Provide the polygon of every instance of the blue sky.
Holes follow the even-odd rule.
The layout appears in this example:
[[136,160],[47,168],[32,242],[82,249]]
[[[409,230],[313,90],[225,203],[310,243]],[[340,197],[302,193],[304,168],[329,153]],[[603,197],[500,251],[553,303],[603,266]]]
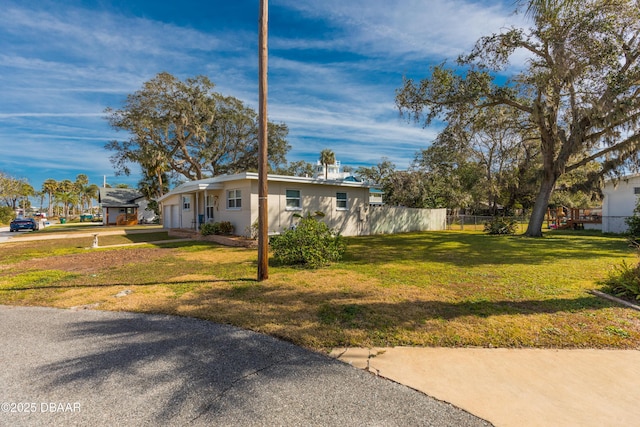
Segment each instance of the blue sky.
[[[26,178],[38,191],[44,179],[74,179],[80,172],[89,176],[91,183],[101,184],[105,175],[109,184],[126,183],[135,186],[138,176],[116,176],[109,160],[111,153],[103,148],[108,141],[125,137],[111,129],[104,118],[105,107],[119,108],[127,95],[141,88],[142,84],[164,70],[181,79],[206,74],[216,85],[215,91],[239,98],[257,110],[257,66],[258,0],[169,1],[155,0],[31,0],[3,0],[0,23],[0,170],[17,178]],[[402,85],[402,77],[424,78],[429,66],[468,51],[479,37],[522,22],[523,15],[513,15],[514,0],[494,1],[441,0],[269,0],[269,120],[288,124],[291,148],[287,160],[315,162],[321,150],[328,147],[345,166],[372,166],[386,156],[400,168],[407,167],[417,151],[428,146],[438,132],[437,126],[424,129],[401,118],[394,104],[395,90]]]

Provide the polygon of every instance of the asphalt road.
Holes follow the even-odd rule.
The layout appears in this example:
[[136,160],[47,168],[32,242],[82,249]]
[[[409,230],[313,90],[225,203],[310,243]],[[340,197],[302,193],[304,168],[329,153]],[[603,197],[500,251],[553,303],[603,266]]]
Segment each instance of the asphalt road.
[[0,227],[0,243],[4,242],[10,239],[14,234],[9,231],[9,227]]
[[13,237],[19,234],[27,234],[32,232],[30,231],[26,231],[10,232],[10,227],[6,226],[7,227],[0,227],[0,243],[5,242],[9,240]]
[[0,421],[0,425],[22,426],[119,425],[185,425],[250,426],[259,425],[310,426],[361,425],[384,426],[486,426],[491,424],[453,406],[330,358],[270,337],[232,327],[194,319],[166,316],[84,310],[77,311],[53,309],[0,306]]

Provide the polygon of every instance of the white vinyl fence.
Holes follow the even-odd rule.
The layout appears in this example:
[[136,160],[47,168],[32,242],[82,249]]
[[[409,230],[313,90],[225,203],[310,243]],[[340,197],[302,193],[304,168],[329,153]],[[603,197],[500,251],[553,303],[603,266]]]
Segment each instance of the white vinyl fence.
[[446,230],[447,224],[447,220],[446,209],[423,209],[399,207],[387,206],[371,206],[369,216],[370,234],[391,234],[416,231],[435,231]]
[[[473,215],[449,215],[447,218],[447,229],[452,230],[461,230],[484,231],[485,224],[497,218],[493,216]],[[529,219],[528,217],[518,216],[506,217],[506,219],[511,219],[516,221],[517,225],[516,233],[522,233],[526,230]]]
[[[472,230],[483,231],[485,223],[491,221],[492,217],[488,216],[468,215],[447,216],[447,229],[452,230]],[[610,233],[619,234],[628,232],[628,227],[626,220],[630,217],[624,216],[602,216],[602,224],[594,223],[583,223],[584,229],[595,230],[600,230],[604,233]],[[523,233],[527,228],[529,217],[510,217],[518,222],[519,227],[516,233]],[[548,229],[548,223],[545,219],[543,223],[543,230]]]

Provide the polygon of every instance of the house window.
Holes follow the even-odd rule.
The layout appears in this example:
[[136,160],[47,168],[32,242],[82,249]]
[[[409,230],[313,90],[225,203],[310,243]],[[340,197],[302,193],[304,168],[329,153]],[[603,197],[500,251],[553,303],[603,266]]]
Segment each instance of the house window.
[[634,194],[636,195],[640,195],[640,187],[634,187]]
[[191,209],[191,196],[183,196],[182,199],[183,206],[183,210],[187,211]]
[[336,206],[337,210],[346,210],[348,209],[347,200],[347,193],[343,192],[337,192],[336,195]]
[[286,190],[286,210],[301,210],[301,203],[300,190]]
[[241,194],[241,190],[230,190],[228,191],[227,192],[227,209],[241,209],[242,205]]
[[206,198],[205,208],[206,210],[206,218],[209,219],[214,218],[215,203],[216,197],[216,196],[211,195],[207,195]]

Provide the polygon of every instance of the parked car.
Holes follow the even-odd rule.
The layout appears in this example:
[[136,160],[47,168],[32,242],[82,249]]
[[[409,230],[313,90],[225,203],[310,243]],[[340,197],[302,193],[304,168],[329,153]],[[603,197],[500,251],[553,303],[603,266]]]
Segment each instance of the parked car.
[[34,230],[34,231],[39,229],[39,222],[38,222],[32,218],[17,218],[12,220],[10,224],[10,232],[22,230]]

